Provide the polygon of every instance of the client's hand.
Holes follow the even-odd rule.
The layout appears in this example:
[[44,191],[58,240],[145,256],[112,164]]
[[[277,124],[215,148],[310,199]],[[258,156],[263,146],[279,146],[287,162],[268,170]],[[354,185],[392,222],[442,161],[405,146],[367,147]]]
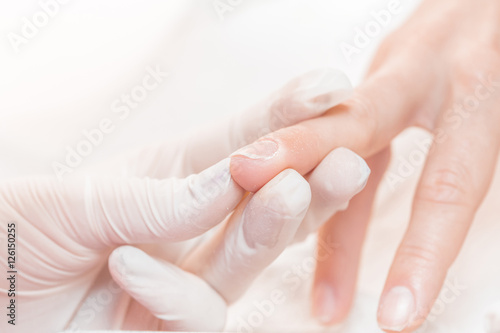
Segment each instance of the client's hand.
[[375,191],[389,159],[389,143],[398,133],[409,126],[420,126],[434,133],[434,141],[425,143],[431,148],[415,196],[410,224],[394,259],[381,299],[378,316],[380,327],[390,331],[412,331],[424,321],[437,297],[448,270],[460,250],[476,211],[488,189],[498,155],[500,139],[500,16],[500,2],[485,0],[426,0],[407,23],[385,40],[374,60],[366,80],[345,103],[330,110],[323,116],[271,133],[232,157],[231,172],[236,182],[248,191],[255,191],[283,169],[292,168],[306,175],[335,147],[347,147],[367,158],[373,174],[366,190],[354,200],[349,210],[329,220],[320,233],[322,237],[333,237],[339,246],[329,259],[318,264],[314,290],[314,313],[326,324],[338,323],[347,315],[352,302],[361,249]]

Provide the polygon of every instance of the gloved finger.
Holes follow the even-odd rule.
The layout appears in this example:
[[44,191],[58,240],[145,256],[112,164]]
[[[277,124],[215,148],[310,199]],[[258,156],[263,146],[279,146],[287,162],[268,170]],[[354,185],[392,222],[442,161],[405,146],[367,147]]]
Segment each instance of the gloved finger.
[[50,193],[40,193],[40,197],[47,201],[47,207],[57,212],[69,234],[86,246],[98,248],[116,245],[165,241],[177,241],[189,239],[205,232],[222,221],[228,213],[232,211],[243,197],[244,191],[233,181],[229,172],[229,159],[226,159],[200,173],[183,179],[172,178],[163,180],[118,178],[88,179],[85,184],[52,182],[53,187],[47,186],[41,190]]
[[308,211],[295,236],[295,241],[300,241],[306,238],[310,233],[315,231],[333,215],[340,210],[346,209],[350,200],[364,188],[370,174],[370,169],[362,158],[350,150],[345,148],[337,148],[328,154],[321,162],[306,178],[310,185],[312,194],[311,203]]
[[237,299],[260,273],[266,267],[285,249],[292,239],[308,208],[311,196],[309,185],[295,170],[287,169],[274,178],[259,191],[253,195],[249,195],[238,207],[230,218],[226,226],[214,237],[194,251],[181,266],[199,276],[212,286],[229,304]]
[[357,88],[351,97],[342,104],[331,109],[320,117],[307,120],[295,125],[274,132],[241,149],[231,156],[231,173],[236,182],[247,191],[254,192],[283,169],[292,168],[303,174],[308,174],[333,148],[346,147],[366,158],[381,150],[403,129],[416,123],[415,111],[422,107],[422,101],[427,100],[429,87],[435,86],[437,79],[421,71],[421,67],[415,61],[409,62],[400,57],[379,69]]
[[[497,93],[477,104],[474,112],[466,113],[459,123],[450,121],[447,115],[440,119],[438,125],[443,131],[433,144],[430,151],[416,191],[409,226],[398,249],[389,273],[379,306],[378,321],[381,328],[387,331],[399,331],[411,332],[425,320],[441,289],[449,268],[460,251],[476,212],[490,186],[498,156],[500,141],[498,126],[500,122],[500,113],[498,109],[500,95]],[[467,94],[454,94],[461,97]]]
[[125,175],[141,177],[164,178],[173,176],[184,177],[192,173],[199,172],[227,156],[239,148],[254,141],[259,137],[281,128],[292,125],[304,120],[316,117],[348,98],[352,90],[349,80],[341,71],[328,68],[311,71],[294,79],[259,103],[244,112],[233,115],[228,119],[214,124],[208,124],[176,142],[166,142],[140,149],[125,157],[118,158],[108,169],[114,170],[118,169]]
[[388,148],[368,159],[367,163],[373,171],[364,190],[350,201],[348,209],[338,213],[329,220],[320,230],[318,236],[317,263],[312,292],[312,315],[325,325],[337,324],[346,318],[351,307],[355,290],[362,247],[370,216],[371,210],[376,192],[390,158],[390,152]]
[[198,277],[181,269],[173,264],[157,260],[151,257],[144,252],[132,246],[123,246],[114,250],[109,257],[108,265],[111,274],[116,283],[149,312],[159,319],[157,323],[148,318],[148,312],[141,311],[141,307],[133,304],[129,305],[129,312],[124,324],[124,329],[134,329],[135,323],[145,321],[140,317],[149,319],[148,326],[138,327],[142,330],[146,327],[156,330],[169,331],[220,331],[224,328],[227,308],[226,304],[219,294],[215,291],[204,281]]

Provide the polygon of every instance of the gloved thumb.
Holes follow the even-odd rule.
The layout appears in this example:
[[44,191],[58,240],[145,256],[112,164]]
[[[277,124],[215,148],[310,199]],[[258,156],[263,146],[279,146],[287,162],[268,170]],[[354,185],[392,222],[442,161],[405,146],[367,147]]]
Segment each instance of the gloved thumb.
[[123,246],[114,250],[109,258],[108,264],[110,272],[113,278],[133,299],[123,325],[124,329],[136,329],[137,323],[147,321],[147,327],[158,329],[164,331],[222,331],[225,324],[227,307],[225,302],[219,294],[215,291],[202,279],[170,263],[154,259],[142,251],[132,246]]
[[[244,195],[244,191],[232,180],[229,170],[229,159],[225,159],[200,173],[183,179],[115,178],[106,177],[98,178],[88,177],[84,179],[67,179],[63,183],[47,178],[9,183],[13,189],[4,189],[8,192],[17,193],[10,198],[13,204],[25,206],[40,221],[49,221],[47,231],[58,235],[63,234],[87,248],[101,249],[116,245],[165,241],[179,241],[192,238],[205,232],[219,223],[233,210]],[[18,197],[24,199],[20,203]]]

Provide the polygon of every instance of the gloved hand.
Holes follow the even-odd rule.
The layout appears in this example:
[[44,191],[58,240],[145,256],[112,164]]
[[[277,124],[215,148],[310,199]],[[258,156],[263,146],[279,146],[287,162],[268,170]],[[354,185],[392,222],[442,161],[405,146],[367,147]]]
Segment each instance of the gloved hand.
[[[100,167],[100,175],[79,179],[67,179],[62,183],[47,177],[36,177],[3,182],[0,186],[0,228],[5,236],[8,223],[16,223],[16,299],[18,319],[15,328],[19,332],[52,332],[66,328],[86,328],[97,322],[100,313],[94,313],[91,321],[87,322],[79,315],[94,287],[102,281],[98,278],[110,252],[109,265],[113,278],[133,299],[123,295],[117,302],[118,308],[111,321],[112,328],[142,329],[219,330],[223,328],[226,304],[240,295],[256,275],[280,253],[294,236],[309,206],[311,193],[307,182],[293,170],[284,170],[254,195],[245,196],[244,190],[234,183],[229,172],[229,160],[225,159],[209,167],[239,147],[268,132],[314,117],[342,101],[347,96],[349,88],[344,77],[333,71],[316,71],[294,80],[254,109],[217,127],[211,127],[179,141],[141,150],[128,157]],[[365,162],[349,150],[339,149],[332,152],[309,178],[312,190],[313,205],[301,230],[310,228],[318,214],[327,216],[341,207],[364,186],[368,174]],[[191,250],[193,245],[182,241],[204,234],[232,213],[214,235]],[[163,261],[153,259],[137,248],[121,244],[162,243],[152,248],[152,253],[159,253]],[[9,281],[3,279],[0,285],[2,301],[8,302]],[[6,272],[7,254],[4,250],[1,255],[1,267]],[[12,326],[2,321],[2,331],[14,331]],[[340,166],[333,172],[328,168],[333,164]],[[324,202],[331,202],[331,206],[323,207]]]
[[[340,148],[328,155],[318,167],[306,178],[309,184],[295,171],[290,169],[285,170],[254,194],[246,197],[216,233],[199,244],[177,265],[166,261],[156,260],[137,248],[126,246],[117,249],[110,255],[109,268],[114,280],[136,300],[128,309],[122,329],[132,330],[147,329],[151,330],[198,331],[218,331],[223,329],[228,305],[242,295],[258,274],[266,267],[289,245],[297,231],[301,237],[319,226],[318,222],[346,206],[349,200],[362,189],[368,177],[369,171],[364,161],[348,149]],[[326,252],[337,246],[333,242],[326,243]]]

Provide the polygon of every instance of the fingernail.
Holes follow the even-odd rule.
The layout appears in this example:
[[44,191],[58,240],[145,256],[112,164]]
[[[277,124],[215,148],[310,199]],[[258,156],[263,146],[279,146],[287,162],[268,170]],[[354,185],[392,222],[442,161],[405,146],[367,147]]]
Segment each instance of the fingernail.
[[325,283],[320,283],[315,289],[314,293],[313,302],[313,315],[321,324],[326,325],[330,324],[334,318],[333,317],[335,309],[335,294],[333,288],[329,284]]
[[277,154],[279,146],[276,142],[267,139],[263,139],[255,142],[250,145],[244,147],[235,152],[230,156],[243,156],[253,160],[268,160],[272,158]]
[[401,331],[409,326],[415,310],[415,300],[411,291],[406,287],[399,286],[393,288],[385,295],[379,307],[378,316],[378,322],[381,329],[393,331]]

